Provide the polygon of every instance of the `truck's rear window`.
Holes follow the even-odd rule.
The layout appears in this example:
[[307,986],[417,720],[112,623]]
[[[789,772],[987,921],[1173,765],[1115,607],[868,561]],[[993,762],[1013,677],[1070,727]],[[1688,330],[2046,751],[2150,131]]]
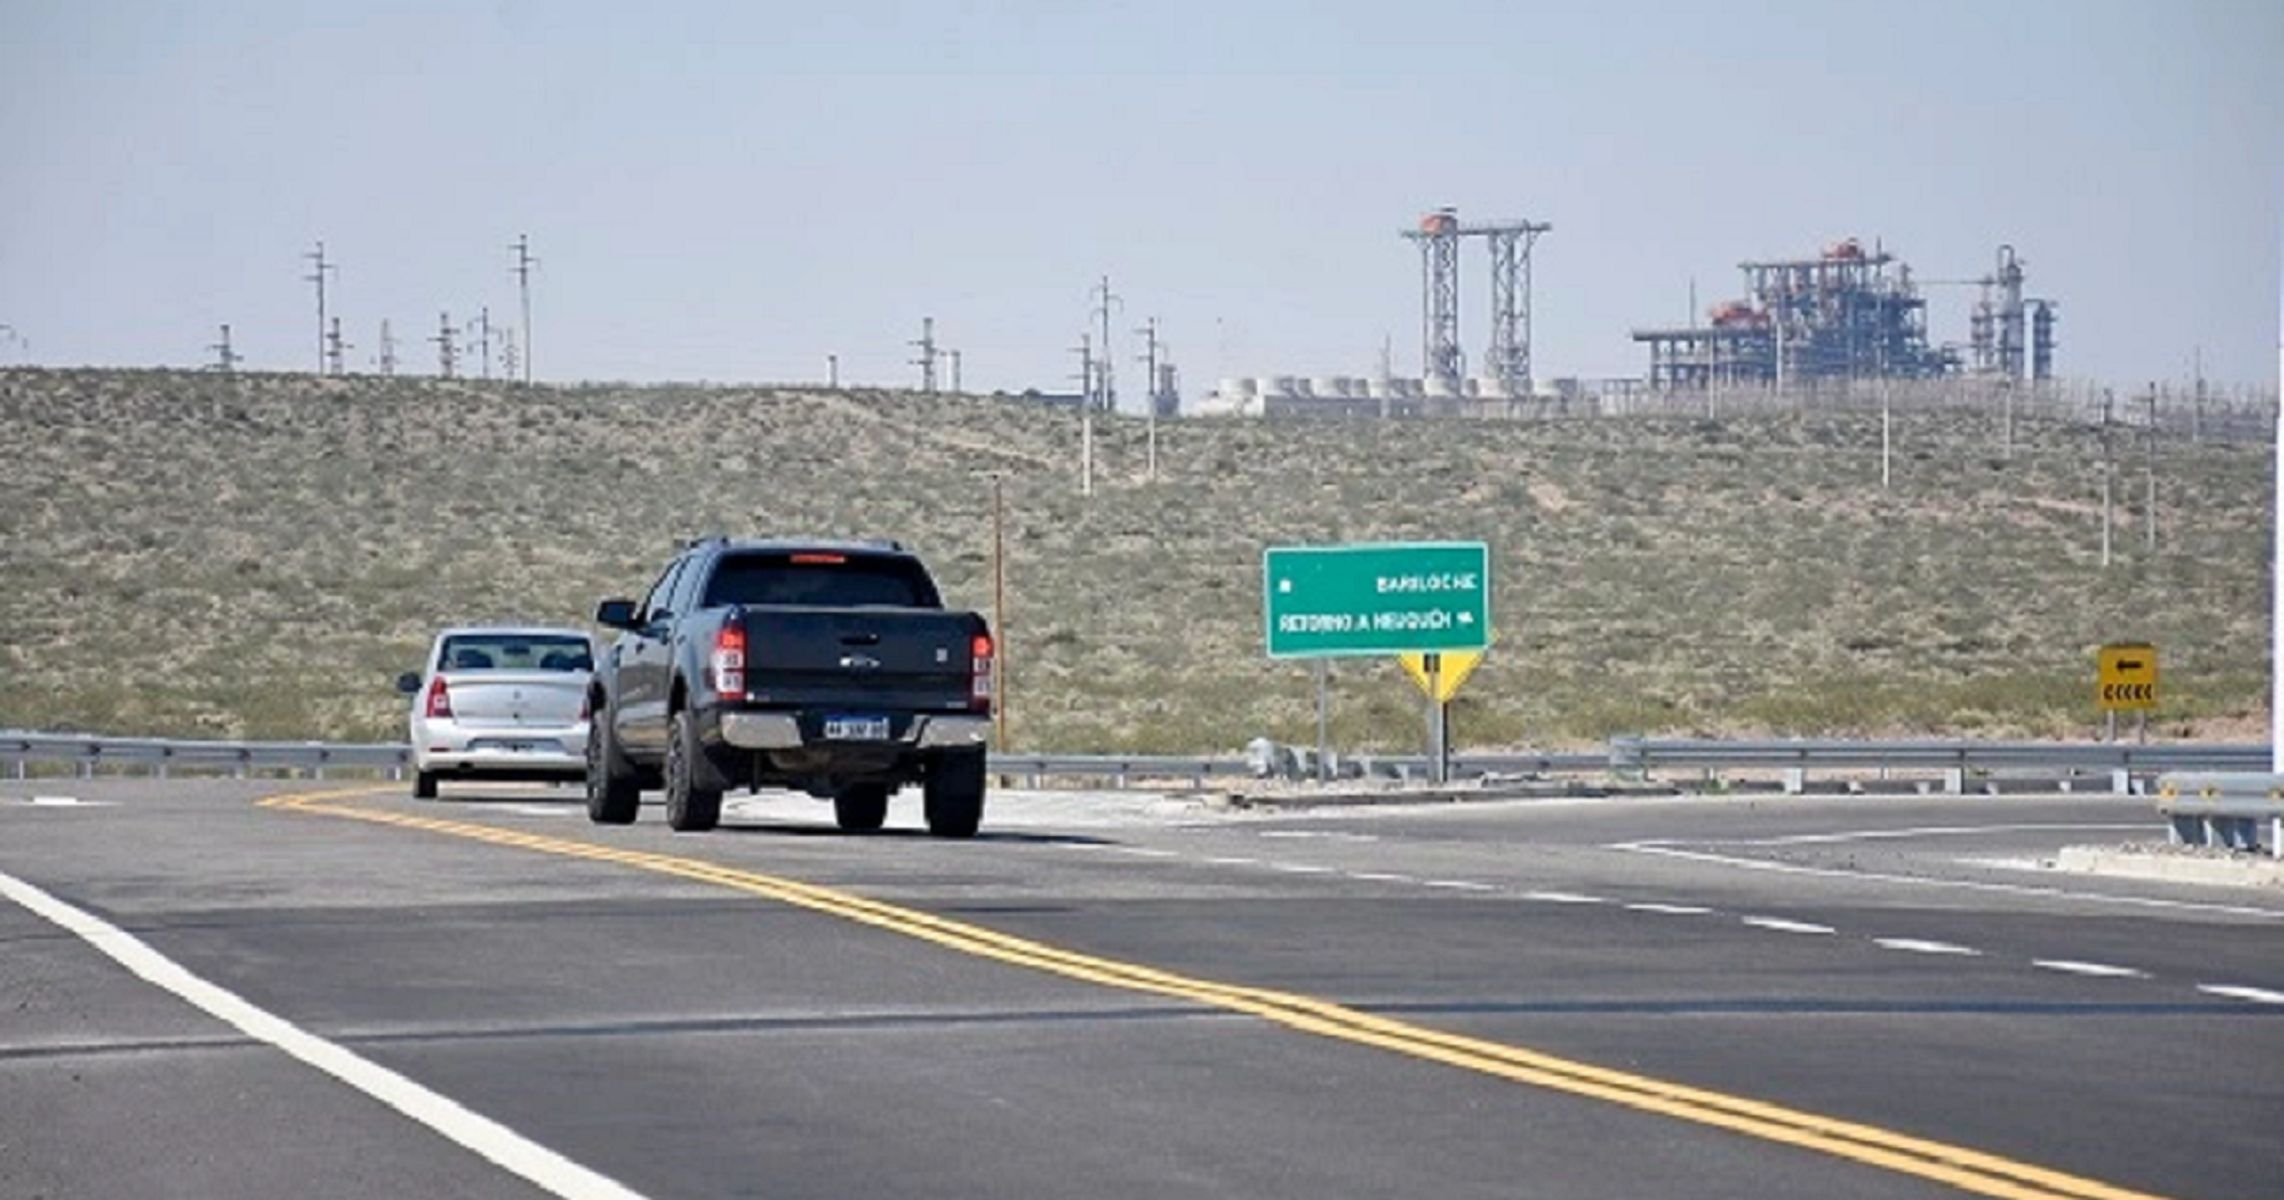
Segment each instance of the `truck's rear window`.
[[593,667],[591,644],[584,638],[559,635],[527,635],[488,633],[447,635],[440,653],[439,669],[450,672],[486,670],[543,671],[591,671]]
[[925,571],[909,559],[861,554],[771,554],[729,555],[717,566],[703,602],[707,607],[730,604],[826,607],[940,607],[941,601]]

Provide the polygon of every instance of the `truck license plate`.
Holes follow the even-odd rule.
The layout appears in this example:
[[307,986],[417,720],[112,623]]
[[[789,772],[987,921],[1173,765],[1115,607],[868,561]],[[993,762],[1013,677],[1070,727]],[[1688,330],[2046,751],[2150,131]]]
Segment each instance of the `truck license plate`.
[[824,737],[829,740],[887,740],[890,736],[890,722],[886,716],[836,716],[827,718],[824,723]]

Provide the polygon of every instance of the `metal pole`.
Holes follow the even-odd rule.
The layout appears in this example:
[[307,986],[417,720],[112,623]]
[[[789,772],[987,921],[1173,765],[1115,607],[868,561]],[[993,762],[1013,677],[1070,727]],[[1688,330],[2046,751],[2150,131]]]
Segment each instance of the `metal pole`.
[[1329,782],[1331,778],[1329,758],[1329,660],[1320,656],[1316,661],[1317,707],[1317,777],[1320,782]]
[[997,747],[1004,752],[1010,749],[1008,738],[1008,683],[1010,676],[1009,641],[1005,594],[1005,563],[1003,475],[994,474],[993,482],[993,617],[997,663],[995,671],[996,694],[994,698],[995,740]]
[[2153,556],[2157,550],[2158,532],[2157,489],[2157,459],[2158,455],[2157,428],[2157,386],[2152,381],[2148,395],[2147,457],[2145,471],[2146,551]]
[[1448,757],[1446,715],[1445,706],[1441,700],[1441,657],[1439,653],[1430,652],[1423,655],[1423,664],[1428,681],[1428,694],[1429,748],[1431,781],[1439,786],[1448,782]]
[[828,388],[835,390],[839,389],[838,358],[837,354],[828,354]]
[[2104,389],[2101,434],[2102,464],[2102,481],[2101,567],[2108,568],[2112,561],[2113,481],[2114,472],[2111,429],[2114,397],[2110,389]]

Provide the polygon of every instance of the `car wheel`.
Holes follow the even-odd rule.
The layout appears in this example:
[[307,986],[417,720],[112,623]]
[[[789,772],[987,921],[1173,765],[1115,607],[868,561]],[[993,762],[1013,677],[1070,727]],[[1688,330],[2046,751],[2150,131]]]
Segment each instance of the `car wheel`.
[[416,770],[413,782],[412,794],[416,800],[435,800],[438,795],[438,778],[436,773]]
[[844,831],[865,832],[879,830],[884,823],[889,801],[889,789],[883,784],[865,784],[847,787],[833,796],[837,826]]
[[699,753],[694,715],[685,709],[674,713],[668,747],[665,771],[665,803],[669,827],[678,832],[705,832],[718,826],[723,792],[699,788],[694,781],[696,757]]
[[983,749],[943,751],[930,758],[923,784],[925,817],[931,835],[942,838],[972,838],[979,829],[984,804],[986,785],[986,758]]
[[631,825],[639,812],[639,782],[633,769],[616,743],[608,710],[598,708],[593,714],[585,752],[586,766],[585,790],[588,815],[594,824]]

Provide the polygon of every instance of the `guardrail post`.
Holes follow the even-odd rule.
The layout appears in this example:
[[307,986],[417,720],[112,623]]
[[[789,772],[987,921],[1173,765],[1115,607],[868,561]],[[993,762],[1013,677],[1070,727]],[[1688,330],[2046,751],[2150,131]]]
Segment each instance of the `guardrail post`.
[[1944,786],[1945,794],[1952,795],[1964,795],[1966,770],[1961,767],[1949,767],[1944,770]]
[[2120,795],[2133,795],[2132,776],[2129,768],[2116,768],[2111,771],[2111,789],[2113,793]]
[[1801,795],[1805,790],[1805,767],[1786,767],[1783,772],[1783,792],[1789,795]]

